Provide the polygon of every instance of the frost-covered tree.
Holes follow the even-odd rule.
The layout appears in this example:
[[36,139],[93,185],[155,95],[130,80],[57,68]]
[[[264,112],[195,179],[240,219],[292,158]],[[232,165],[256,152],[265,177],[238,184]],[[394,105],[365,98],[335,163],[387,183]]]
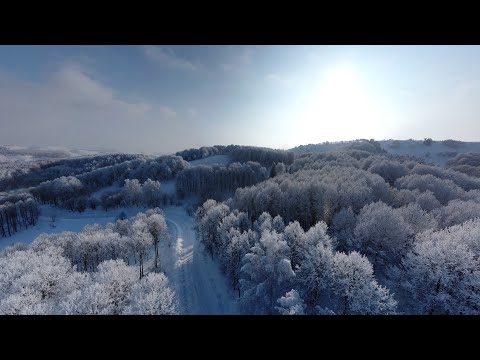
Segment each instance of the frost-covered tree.
[[439,202],[435,196],[431,191],[427,190],[427,191],[421,193],[416,196],[416,198],[415,202],[424,210],[429,212],[437,208],[441,207],[441,203]]
[[426,230],[435,229],[437,228],[438,224],[432,213],[429,213],[421,208],[417,203],[411,203],[408,205],[402,207],[398,209],[400,215],[403,219],[410,227],[412,231],[416,234]]
[[129,235],[132,241],[131,242],[136,255],[138,256],[139,262],[139,274],[140,280],[144,275],[144,261],[149,249],[153,242],[153,237],[150,232],[146,219],[139,217],[133,221],[130,228]]
[[395,180],[404,176],[408,174],[407,167],[397,161],[388,160],[384,158],[380,158],[372,163],[368,170],[373,173],[380,175],[387,182],[392,186]]
[[275,170],[276,175],[281,175],[285,173],[286,171],[286,167],[284,163],[280,162],[275,165],[274,164]]
[[144,315],[171,315],[178,314],[178,308],[174,291],[170,288],[168,280],[163,273],[150,273],[134,285],[128,300],[129,304],[125,309],[123,313],[125,314]]
[[115,314],[120,314],[123,310],[125,306],[132,288],[137,281],[138,278],[136,274],[138,270],[132,266],[128,266],[121,260],[109,260],[101,263],[98,267],[98,271],[93,278],[95,282],[97,282],[104,287],[107,294],[110,299],[112,306],[112,312]]
[[143,184],[141,190],[142,190],[143,202],[146,206],[154,207],[159,205],[161,198],[161,185],[159,181],[155,181],[148,178]]
[[241,293],[240,290],[240,280],[242,260],[244,256],[250,249],[249,237],[255,237],[255,233],[251,230],[241,233],[239,230],[231,228],[229,232],[229,236],[230,240],[228,243],[226,250],[226,255],[225,259],[227,276],[228,276],[232,283],[233,289],[238,291],[238,297],[240,298]]
[[463,196],[465,192],[462,188],[455,184],[455,182],[449,179],[441,179],[431,174],[420,175],[416,174],[410,174],[396,180],[394,185],[398,189],[408,189],[413,190],[417,189],[421,192],[424,192],[428,190],[432,192],[436,198],[442,205],[446,205],[449,201]]
[[480,264],[477,255],[463,242],[455,240],[446,230],[435,236],[424,234],[422,239],[416,243],[414,249],[409,253],[404,262],[405,274],[403,282],[405,287],[412,295],[415,300],[414,311],[424,314],[480,314]]
[[466,221],[471,219],[480,218],[480,204],[472,200],[465,201],[458,199],[449,202],[446,206],[435,209],[433,213],[438,221],[440,227],[444,228],[460,224]]
[[332,220],[332,224],[330,228],[332,235],[336,237],[338,241],[338,245],[340,248],[340,250],[352,250],[352,243],[354,236],[354,230],[356,223],[356,217],[351,207],[347,208],[342,208],[339,212],[335,214]]
[[167,231],[167,225],[164,216],[160,214],[151,214],[146,220],[147,226],[150,233],[153,239],[155,254],[155,268],[158,268],[159,248],[159,241],[161,236],[165,236]]
[[140,205],[142,197],[142,187],[138,179],[126,179],[124,183],[123,191],[125,202],[129,205],[136,205],[136,206]]
[[112,230],[117,233],[121,236],[128,236],[129,232],[129,226],[130,226],[128,218],[123,220],[116,220],[114,224],[113,222]]
[[378,284],[374,277],[372,265],[367,258],[355,251],[347,255],[343,252],[336,253],[333,259],[332,274],[332,290],[338,300],[335,307],[335,313],[344,315],[351,314],[395,314],[397,303],[393,298],[388,289]]
[[305,315],[305,305],[302,298],[296,290],[292,288],[292,290],[288,292],[283,296],[277,300],[278,306],[275,307],[278,312],[282,315]]
[[61,298],[83,284],[81,279],[85,278],[81,273],[77,273],[68,260],[62,256],[62,249],[51,246],[38,251],[29,250],[25,251],[15,251],[7,257],[0,257],[0,314],[39,314],[55,312],[57,310],[55,306]]
[[203,209],[199,209],[197,212],[197,218],[201,219],[197,226],[199,237],[202,242],[213,258],[213,254],[221,247],[221,239],[218,228],[223,218],[229,213],[230,209],[226,205],[209,202],[208,201],[204,203]]
[[281,233],[283,232],[285,228],[285,224],[283,218],[279,215],[278,215],[274,217],[272,221],[272,227],[276,232]]
[[376,202],[365,206],[360,212],[357,218],[357,224],[354,230],[355,238],[355,247],[370,258],[375,269],[380,260],[387,263],[400,261],[401,257],[408,251],[411,244],[410,233],[411,235],[411,228],[398,213],[395,209],[382,202]]
[[324,223],[319,223],[316,227],[312,227],[306,234],[307,241],[305,242],[306,246],[301,250],[302,254],[299,268],[296,272],[296,280],[303,295],[303,298],[310,313],[313,312],[322,296],[322,292],[329,287],[330,277],[333,261],[333,250],[332,241],[326,233],[326,227]]
[[118,314],[109,290],[105,284],[96,282],[90,284],[83,289],[75,290],[64,299],[60,304],[61,312],[66,315],[103,315]]
[[263,212],[259,217],[257,221],[258,225],[258,231],[260,234],[265,230],[272,230],[272,219],[271,215],[267,212]]
[[258,243],[245,255],[244,259],[245,263],[241,269],[245,277],[241,279],[241,287],[244,294],[242,298],[242,307],[246,313],[263,314],[274,314],[276,300],[283,294],[290,285],[295,275],[291,267],[290,260],[290,250],[286,242],[274,231],[265,230],[262,235]]
[[283,234],[283,238],[286,242],[290,249],[290,255],[291,265],[294,270],[300,262],[301,253],[301,249],[305,240],[305,233],[303,229],[300,225],[298,221],[289,223],[286,227]]

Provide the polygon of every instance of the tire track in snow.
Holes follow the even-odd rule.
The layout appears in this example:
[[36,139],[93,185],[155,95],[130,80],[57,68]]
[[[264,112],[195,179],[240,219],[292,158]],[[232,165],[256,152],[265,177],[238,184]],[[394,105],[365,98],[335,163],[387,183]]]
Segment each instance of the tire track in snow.
[[179,300],[184,314],[233,314],[237,313],[236,311],[234,298],[228,288],[224,277],[219,270],[217,265],[210,257],[206,255],[203,247],[197,239],[193,226],[193,219],[186,213],[185,209],[178,207],[171,207],[163,209],[167,221],[175,227],[176,231],[175,266],[175,277]]

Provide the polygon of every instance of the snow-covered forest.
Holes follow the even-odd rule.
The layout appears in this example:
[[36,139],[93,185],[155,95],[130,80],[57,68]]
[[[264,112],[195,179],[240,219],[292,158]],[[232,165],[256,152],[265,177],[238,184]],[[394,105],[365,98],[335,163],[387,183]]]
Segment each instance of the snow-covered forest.
[[[27,162],[0,173],[0,314],[289,314],[293,315],[404,314],[480,314],[480,153],[476,152],[477,144],[454,141],[435,142],[425,138],[421,141],[367,140],[301,146],[290,151],[239,145],[215,146],[180,151],[173,155],[97,154],[72,157],[56,153],[50,158],[29,158]],[[86,221],[83,229],[74,231],[68,225],[75,216]],[[43,234],[34,233],[35,228],[49,229]],[[5,152],[4,161],[10,156],[20,156]]]

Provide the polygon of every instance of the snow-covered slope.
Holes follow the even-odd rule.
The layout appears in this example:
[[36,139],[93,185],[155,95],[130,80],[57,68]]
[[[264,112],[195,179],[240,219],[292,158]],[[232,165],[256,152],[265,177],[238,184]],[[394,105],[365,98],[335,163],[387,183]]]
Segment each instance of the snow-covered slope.
[[49,146],[43,147],[30,147],[15,145],[0,145],[0,178],[7,176],[17,170],[21,170],[28,169],[37,164],[44,161],[65,159],[75,157],[98,155],[113,153],[113,151],[107,150],[68,149],[60,147]]
[[[414,156],[427,162],[439,165],[444,165],[450,159],[461,153],[473,152],[480,153],[480,142],[465,142],[446,140],[448,141],[434,141],[430,144],[426,143],[422,140],[382,140],[378,141],[383,149],[390,153],[400,155],[407,155]],[[347,147],[351,145],[354,141],[347,141],[343,142],[324,143],[303,145],[296,147],[290,150],[298,153],[306,153],[310,152],[315,153],[330,151]]]
[[404,155],[411,155],[422,159],[428,162],[432,162],[437,165],[444,165],[450,159],[461,153],[474,152],[480,153],[480,142],[461,142],[439,141],[433,141],[430,145],[426,145],[424,141],[406,140],[401,141],[389,140],[380,141],[382,148],[393,154]]

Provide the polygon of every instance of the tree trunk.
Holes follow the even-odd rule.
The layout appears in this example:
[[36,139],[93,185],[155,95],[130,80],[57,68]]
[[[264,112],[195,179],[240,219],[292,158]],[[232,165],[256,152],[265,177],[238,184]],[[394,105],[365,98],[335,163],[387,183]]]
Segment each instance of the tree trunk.
[[155,242],[155,268],[158,268],[158,255],[159,257],[158,250],[159,244],[158,239]]

